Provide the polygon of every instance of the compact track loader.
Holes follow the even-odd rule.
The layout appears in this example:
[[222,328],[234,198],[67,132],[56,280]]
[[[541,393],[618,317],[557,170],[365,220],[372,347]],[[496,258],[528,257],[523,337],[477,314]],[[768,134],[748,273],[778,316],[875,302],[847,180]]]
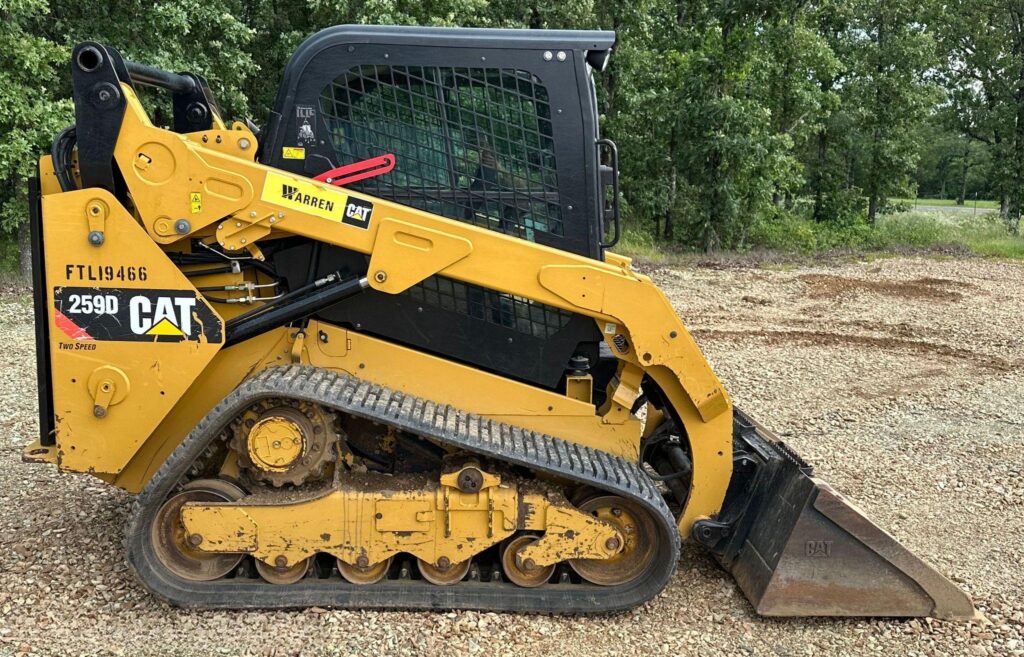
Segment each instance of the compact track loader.
[[[204,78],[128,62],[112,47],[86,41],[71,53],[76,123],[58,136],[31,186],[41,436],[24,450],[26,459],[92,475],[137,495],[127,531],[127,558],[145,587],[173,605],[226,608],[299,606],[453,608],[569,613],[623,610],[652,598],[670,582],[684,540],[701,544],[729,571],[760,614],[974,617],[971,599],[814,477],[810,467],[777,438],[737,410],[664,295],[625,258],[609,251],[619,236],[617,148],[599,134],[592,72],[604,69],[615,42],[611,32],[450,29],[341,26],[310,36],[290,59],[268,124],[225,123]],[[169,129],[154,124],[137,95],[143,85],[169,91]]]

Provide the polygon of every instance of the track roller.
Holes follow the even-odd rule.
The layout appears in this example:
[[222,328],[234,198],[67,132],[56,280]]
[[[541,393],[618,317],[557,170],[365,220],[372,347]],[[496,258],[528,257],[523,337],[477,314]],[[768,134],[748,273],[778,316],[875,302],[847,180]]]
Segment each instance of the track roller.
[[579,506],[580,510],[615,526],[625,538],[625,544],[615,556],[607,559],[573,559],[568,562],[582,578],[592,583],[604,586],[620,585],[632,581],[643,574],[653,563],[656,552],[657,535],[654,521],[644,509],[630,500],[616,496],[591,497]]
[[258,559],[255,560],[256,568],[257,571],[263,579],[270,583],[278,585],[286,585],[295,583],[304,578],[309,569],[312,562],[312,558],[307,558],[301,560],[290,566],[285,565],[280,567],[268,564]]
[[347,581],[353,584],[362,585],[367,585],[374,584],[381,581],[386,577],[392,562],[392,557],[372,565],[361,566],[357,564],[350,564],[338,559],[337,564],[341,576]]
[[523,561],[518,553],[522,548],[538,540],[538,537],[531,535],[521,535],[508,541],[503,548],[501,559],[504,572],[508,580],[519,586],[526,588],[532,588],[543,585],[549,581],[554,573],[556,568],[555,564],[544,566],[537,566],[529,559]]
[[424,579],[436,585],[443,586],[454,585],[461,581],[468,573],[470,569],[471,563],[470,559],[454,564],[450,564],[445,557],[442,557],[439,563],[435,565],[420,559],[416,561],[421,574]]
[[235,485],[223,480],[211,479],[202,479],[190,482],[164,502],[151,526],[151,538],[156,556],[167,569],[181,578],[193,581],[212,581],[231,573],[241,561],[244,555],[238,554],[205,552],[197,549],[204,539],[199,535],[187,536],[180,517],[180,512],[183,505],[190,502],[225,502],[236,501],[244,496],[244,492]]

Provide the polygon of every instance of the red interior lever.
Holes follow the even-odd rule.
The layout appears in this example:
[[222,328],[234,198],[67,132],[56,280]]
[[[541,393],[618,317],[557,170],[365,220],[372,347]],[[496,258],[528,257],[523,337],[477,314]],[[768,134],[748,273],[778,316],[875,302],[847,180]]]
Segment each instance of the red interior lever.
[[368,159],[332,169],[315,176],[314,180],[340,186],[368,178],[387,173],[393,170],[395,165],[395,158],[393,154],[386,154],[381,156]]

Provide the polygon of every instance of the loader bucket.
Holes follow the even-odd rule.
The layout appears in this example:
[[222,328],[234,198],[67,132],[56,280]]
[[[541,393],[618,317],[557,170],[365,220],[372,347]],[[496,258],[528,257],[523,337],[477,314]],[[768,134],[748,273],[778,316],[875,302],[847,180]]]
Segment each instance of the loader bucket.
[[711,548],[721,565],[731,573],[759,614],[774,616],[846,616],[933,617],[945,619],[973,619],[977,614],[968,595],[911,552],[828,485],[812,476],[812,469],[781,441],[737,410],[734,423],[734,453],[735,475],[719,520],[695,523],[694,538]]

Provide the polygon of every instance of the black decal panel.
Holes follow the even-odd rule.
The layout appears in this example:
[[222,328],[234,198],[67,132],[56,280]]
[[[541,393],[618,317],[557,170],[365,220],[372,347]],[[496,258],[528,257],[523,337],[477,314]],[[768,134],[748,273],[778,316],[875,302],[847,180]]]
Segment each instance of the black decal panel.
[[58,287],[54,289],[55,321],[57,329],[69,338],[76,341],[132,341],[155,342],[207,341],[213,343],[222,343],[222,322],[204,300],[195,291],[82,287]]

